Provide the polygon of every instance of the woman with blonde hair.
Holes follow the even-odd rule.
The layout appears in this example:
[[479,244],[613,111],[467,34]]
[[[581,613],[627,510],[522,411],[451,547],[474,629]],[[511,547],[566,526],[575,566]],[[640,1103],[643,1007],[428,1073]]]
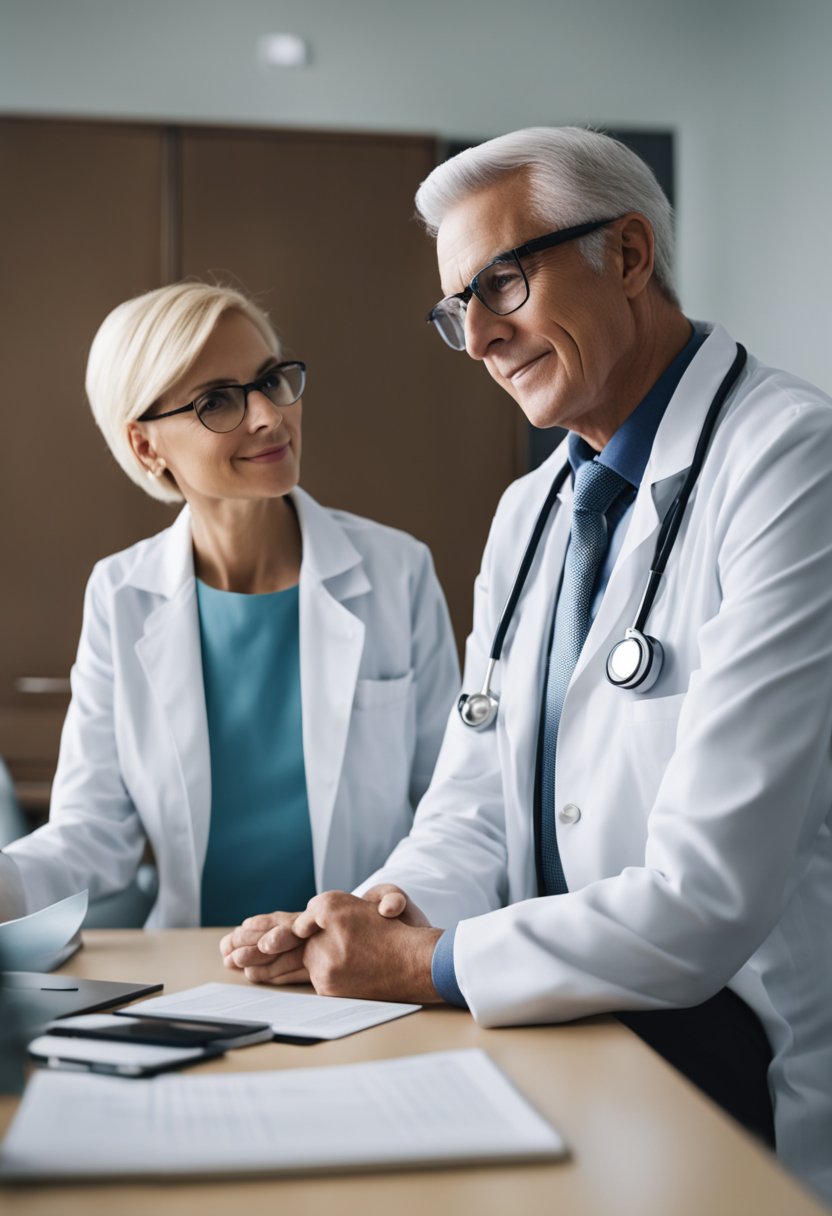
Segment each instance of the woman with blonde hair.
[[104,321],[90,349],[86,388],[94,415],[116,459],[130,478],[159,500],[185,503],[172,527],[96,564],[87,588],[83,625],[47,825],[10,845],[0,857],[0,883],[7,916],[34,910],[86,887],[95,899],[129,886],[149,841],[159,869],[159,892],[147,926],[229,925],[269,908],[302,908],[316,890],[353,887],[376,868],[410,827],[414,807],[430,780],[448,711],[458,687],[458,668],[447,611],[426,546],[391,528],[321,506],[299,488],[304,362],[285,359],[268,317],[239,291],[187,281],[150,292],[117,307]]

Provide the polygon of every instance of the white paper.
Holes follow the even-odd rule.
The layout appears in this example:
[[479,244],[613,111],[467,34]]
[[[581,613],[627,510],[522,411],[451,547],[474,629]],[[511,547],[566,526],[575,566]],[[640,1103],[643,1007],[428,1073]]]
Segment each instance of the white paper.
[[331,1067],[199,1076],[165,1075],[152,1080],[125,1080],[84,1074],[37,1072],[31,1079],[16,1118],[0,1152],[0,1178],[36,1180],[79,1177],[207,1175],[295,1172],[418,1165],[552,1159],[566,1152],[560,1135],[530,1106],[482,1050],[474,1049]]
[[24,917],[0,923],[0,956],[4,970],[52,971],[74,951],[69,947],[72,940],[79,931],[86,915],[88,904],[88,891],[85,890]]
[[256,1021],[270,1023],[275,1034],[317,1039],[333,1040],[419,1010],[420,1005],[361,1000],[282,992],[278,990],[230,984],[210,983],[181,992],[151,999],[132,1006],[129,1012],[134,1016],[159,1016],[216,1020]]

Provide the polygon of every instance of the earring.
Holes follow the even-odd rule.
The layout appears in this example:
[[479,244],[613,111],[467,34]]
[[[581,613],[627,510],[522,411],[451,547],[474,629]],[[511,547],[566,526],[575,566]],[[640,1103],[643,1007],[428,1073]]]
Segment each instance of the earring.
[[158,480],[164,472],[166,467],[164,459],[160,459],[155,468],[147,469],[146,475],[151,480]]

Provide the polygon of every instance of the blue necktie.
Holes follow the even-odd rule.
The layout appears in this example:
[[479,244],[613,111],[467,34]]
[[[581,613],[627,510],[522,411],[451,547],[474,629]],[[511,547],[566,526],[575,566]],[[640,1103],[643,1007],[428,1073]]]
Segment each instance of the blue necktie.
[[540,807],[540,855],[544,894],[562,894],[568,891],[558,849],[554,806],[557,735],[565,695],[590,627],[594,587],[608,547],[608,527],[606,514],[620,494],[631,486],[627,480],[610,468],[593,460],[582,464],[575,473],[572,512],[572,524],[547,670],[539,785]]

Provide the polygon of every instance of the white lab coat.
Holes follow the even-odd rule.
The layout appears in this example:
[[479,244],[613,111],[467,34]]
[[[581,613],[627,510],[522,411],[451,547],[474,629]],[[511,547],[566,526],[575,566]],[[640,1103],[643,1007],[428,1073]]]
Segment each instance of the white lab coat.
[[[636,615],[661,517],[689,467],[704,415],[737,349],[725,330],[715,327],[687,369],[662,420],[616,563],[566,696],[557,741],[556,810],[572,803],[580,817],[556,829],[569,895],[537,899],[532,815],[536,744],[547,635],[570,529],[571,484],[567,481],[508,634],[495,682],[501,700],[496,730],[472,732],[452,712],[432,785],[418,811],[413,832],[374,878],[399,883],[438,927],[458,924],[453,955],[458,980],[475,1018],[485,1026],[555,1022],[616,1009],[659,1009],[700,1003],[727,983],[759,1013],[776,1053],[770,1072],[778,1148],[788,1164],[832,1200],[832,402],[818,390],[750,358],[717,428],[647,627],[665,646],[665,669],[648,694],[617,690],[605,680],[605,659]],[[468,692],[480,688],[491,642],[527,537],[566,450],[560,449],[544,466],[509,487],[497,511],[479,575],[463,685]]]
[[[159,867],[159,896],[146,924],[149,928],[199,925],[201,876],[210,826],[211,772],[189,510],[185,508],[169,529],[97,564],[89,582],[79,651],[72,675],[72,698],[63,732],[48,825],[7,847],[2,859],[10,886],[19,875],[29,912],[87,886],[93,899],[120,890],[132,880],[148,837]],[[300,489],[291,495],[299,516],[303,547],[299,594],[302,730],[316,882],[319,888],[351,888],[380,863],[412,825],[413,809],[430,781],[449,705],[459,690],[459,670],[447,610],[427,548],[402,532],[341,512],[325,509]],[[7,875],[11,860],[18,876]]]

